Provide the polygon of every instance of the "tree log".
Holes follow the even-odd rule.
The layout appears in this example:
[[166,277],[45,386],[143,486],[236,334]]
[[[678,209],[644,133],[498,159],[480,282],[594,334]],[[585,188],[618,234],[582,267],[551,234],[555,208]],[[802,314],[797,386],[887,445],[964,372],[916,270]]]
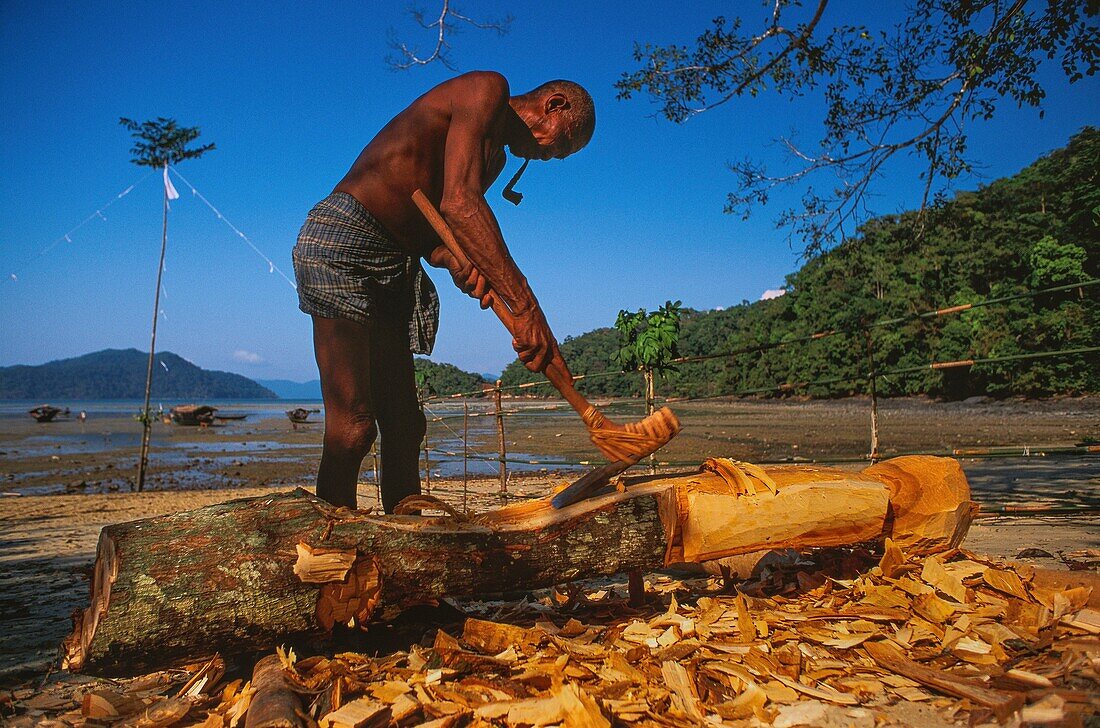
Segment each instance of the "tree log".
[[[830,469],[789,466],[761,470],[731,461],[713,461],[728,464],[706,472],[625,479],[626,486],[557,511],[547,499],[510,506],[472,518],[369,515],[331,506],[303,490],[232,501],[193,511],[105,527],[100,536],[89,607],[74,614],[74,629],[64,646],[64,665],[71,670],[108,674],[134,673],[220,650],[268,648],[289,639],[327,633],[336,622],[365,625],[380,604],[399,608],[440,598],[546,587],[576,579],[783,547],[803,549],[900,538],[890,513],[891,488],[882,478]],[[931,467],[939,477],[951,470],[936,458],[911,457],[892,460],[898,472],[918,475]],[[953,502],[937,509],[970,513],[969,492],[960,468],[954,463]],[[922,531],[922,541],[956,546],[965,529],[952,521],[949,536],[935,540]]]

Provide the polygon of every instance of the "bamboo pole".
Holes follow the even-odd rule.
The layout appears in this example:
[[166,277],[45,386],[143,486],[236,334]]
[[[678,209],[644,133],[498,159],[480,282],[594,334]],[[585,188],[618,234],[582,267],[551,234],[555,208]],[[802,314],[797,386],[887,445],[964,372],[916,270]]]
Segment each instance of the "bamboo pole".
[[[429,495],[431,494],[431,479],[430,471],[431,463],[429,457],[429,440],[427,427],[425,427],[425,432],[422,443],[423,447],[425,479],[425,493]],[[423,414],[423,402],[421,402],[422,416]]]
[[462,509],[464,513],[468,511],[468,451],[469,429],[469,411],[468,402],[464,399],[463,404],[464,411],[463,418],[463,477],[462,500]]
[[373,477],[375,486],[377,503],[380,510],[382,509],[382,496],[379,473],[379,442],[377,437],[372,447],[373,463]]
[[498,437],[499,465],[500,496],[502,503],[507,501],[507,457],[504,424],[504,417],[502,407],[501,380],[497,379],[495,384],[494,399]]
[[167,217],[169,209],[168,191],[166,187],[163,194],[163,210],[162,243],[157,273],[152,322],[150,351],[147,366],[147,373],[142,414],[143,427],[139,461],[139,469],[136,487],[137,492],[143,491],[148,461],[149,445],[152,423],[149,410],[154,363],[157,326],[159,315],[159,298],[162,285],[162,276],[166,251],[167,229]]
[[867,354],[869,365],[869,379],[871,403],[871,439],[870,460],[873,465],[879,458],[879,437],[877,411],[877,393],[876,382],[877,376],[873,354],[873,343],[870,329],[865,330]]
[[[655,393],[654,372],[652,368],[647,367],[643,370],[646,390],[645,398],[646,396],[645,408],[646,416],[653,415],[655,408]],[[650,474],[656,474],[657,469],[656,464],[655,453],[651,453],[649,456]]]

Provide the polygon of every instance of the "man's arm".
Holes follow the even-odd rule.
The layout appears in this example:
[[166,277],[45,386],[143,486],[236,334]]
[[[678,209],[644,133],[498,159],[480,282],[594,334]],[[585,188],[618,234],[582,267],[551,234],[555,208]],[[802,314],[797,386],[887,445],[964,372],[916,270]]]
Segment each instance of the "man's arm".
[[449,250],[442,244],[433,249],[426,259],[431,266],[448,270],[456,286],[466,294],[479,300],[482,309],[488,309],[492,303],[491,290],[488,280],[472,265],[468,264],[464,266],[457,261]]
[[486,142],[501,114],[508,113],[508,89],[506,80],[497,73],[470,74],[470,93],[456,95],[452,101],[452,114],[446,142],[444,184],[440,210],[466,256],[499,298],[506,303],[514,319],[511,326],[515,339],[513,343],[522,361],[532,370],[542,371],[552,356],[556,343],[532,290],[508,251],[496,220],[483,195]]

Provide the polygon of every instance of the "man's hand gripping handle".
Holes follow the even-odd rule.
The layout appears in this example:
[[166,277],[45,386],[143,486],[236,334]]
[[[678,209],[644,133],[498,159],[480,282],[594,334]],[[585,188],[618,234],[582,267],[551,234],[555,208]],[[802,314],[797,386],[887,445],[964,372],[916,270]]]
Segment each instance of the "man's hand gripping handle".
[[[544,373],[547,378],[582,416],[591,406],[576,390],[573,384],[573,378],[562,357],[556,341],[553,344],[553,353]],[[417,189],[412,196],[413,201],[458,263],[463,266],[470,265],[469,261],[446,222],[430,200],[425,196],[421,190]],[[518,332],[519,322],[506,303],[490,291],[487,295],[490,299],[492,309],[508,330],[515,337]]]

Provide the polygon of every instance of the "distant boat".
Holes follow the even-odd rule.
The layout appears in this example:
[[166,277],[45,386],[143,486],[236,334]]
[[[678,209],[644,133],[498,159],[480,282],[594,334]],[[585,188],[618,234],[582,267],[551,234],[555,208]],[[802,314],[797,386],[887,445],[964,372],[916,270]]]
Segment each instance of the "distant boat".
[[215,419],[219,421],[236,421],[243,420],[247,418],[247,413],[243,414],[239,413],[234,413],[232,414],[221,414],[215,415]]
[[36,421],[45,423],[53,421],[55,417],[63,412],[68,413],[68,409],[63,410],[59,408],[48,405],[42,405],[27,411]]
[[319,413],[321,409],[314,409],[296,408],[285,412],[292,423],[297,424],[308,423],[308,418],[311,413]]
[[205,405],[180,405],[182,406],[173,407],[170,411],[172,421],[179,425],[207,427],[214,422],[216,416],[217,408]]

